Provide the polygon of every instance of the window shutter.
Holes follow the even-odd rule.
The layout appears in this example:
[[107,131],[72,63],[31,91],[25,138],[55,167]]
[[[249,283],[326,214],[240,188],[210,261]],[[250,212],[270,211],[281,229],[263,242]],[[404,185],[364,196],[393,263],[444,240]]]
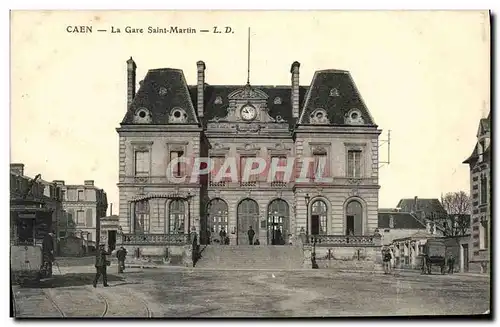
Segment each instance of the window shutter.
[[93,225],[93,220],[92,209],[87,209],[86,212],[86,226],[88,227],[92,227]]

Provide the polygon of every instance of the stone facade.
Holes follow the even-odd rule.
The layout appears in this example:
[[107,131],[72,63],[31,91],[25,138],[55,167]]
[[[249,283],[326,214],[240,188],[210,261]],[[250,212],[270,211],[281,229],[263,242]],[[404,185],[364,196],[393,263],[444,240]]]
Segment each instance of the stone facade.
[[[155,235],[160,244],[170,242],[170,234],[197,233],[202,244],[217,239],[223,226],[231,244],[248,244],[247,229],[252,225],[260,244],[286,244],[302,232],[325,237],[329,235],[373,235],[379,224],[377,218],[379,186],[378,164],[379,130],[364,103],[349,73],[338,70],[317,71],[310,86],[299,86],[299,62],[293,62],[291,70],[292,86],[210,85],[205,83],[205,63],[198,62],[197,85],[188,86],[181,70],[167,68],[150,70],[135,94],[135,63],[131,59],[127,62],[128,72],[128,109],[118,131],[119,137],[119,223],[125,239],[146,240]],[[292,176],[299,176],[305,158],[326,158],[323,176],[330,177],[330,181],[322,181],[309,175],[307,182],[295,179],[270,181],[263,175],[250,180],[214,181],[214,170],[210,175],[193,178],[189,176],[177,184],[167,178],[167,169],[173,154],[191,158],[203,157],[233,159],[242,166],[242,158],[262,158],[268,163],[273,158],[296,158],[296,164]]]
[[62,179],[53,181],[62,189],[63,207],[66,212],[66,225],[65,236],[73,235],[82,238],[86,241],[86,245],[97,247],[100,241],[100,218],[106,216],[106,212],[108,206],[106,194],[103,190],[95,186],[93,180],[86,180],[83,185],[66,185]]
[[486,119],[481,119],[477,134],[477,142],[473,151],[470,157],[463,162],[470,166],[471,204],[471,237],[468,247],[464,247],[462,250],[470,260],[469,267],[470,271],[488,273],[490,268],[491,222],[491,187],[492,183],[491,172],[491,145],[490,141],[491,123],[490,114]]

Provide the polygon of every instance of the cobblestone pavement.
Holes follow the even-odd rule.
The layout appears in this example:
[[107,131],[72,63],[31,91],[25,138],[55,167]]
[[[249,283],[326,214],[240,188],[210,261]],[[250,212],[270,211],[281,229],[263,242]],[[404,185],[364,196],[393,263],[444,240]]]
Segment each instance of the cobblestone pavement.
[[261,317],[338,316],[433,315],[481,314],[489,310],[490,296],[490,279],[485,277],[461,275],[422,275],[410,272],[402,272],[392,275],[338,272],[326,270],[276,271],[221,271],[180,268],[174,269],[128,269],[125,274],[116,275],[116,267],[111,267],[108,276],[110,287],[104,289],[101,284],[95,289],[91,286],[95,270],[90,266],[61,267],[61,275],[57,270],[54,277],[35,286],[14,286],[14,291],[18,317]]

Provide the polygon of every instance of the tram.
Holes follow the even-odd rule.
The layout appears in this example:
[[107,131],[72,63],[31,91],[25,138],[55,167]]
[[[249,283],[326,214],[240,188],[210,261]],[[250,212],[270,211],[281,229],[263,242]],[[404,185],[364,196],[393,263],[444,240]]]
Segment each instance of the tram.
[[50,246],[53,251],[53,237],[49,234],[52,230],[52,210],[45,207],[45,203],[39,200],[22,198],[11,200],[10,219],[11,238],[10,255],[10,267],[12,280],[18,283],[23,283],[27,281],[40,281],[40,279],[48,278],[52,276],[52,265],[53,259],[51,253],[44,255],[44,247]]

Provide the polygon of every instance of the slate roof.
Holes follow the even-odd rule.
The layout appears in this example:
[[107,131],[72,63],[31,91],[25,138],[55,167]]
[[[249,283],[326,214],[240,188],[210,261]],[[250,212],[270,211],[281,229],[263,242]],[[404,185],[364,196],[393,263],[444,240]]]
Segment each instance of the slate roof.
[[[150,124],[158,125],[169,124],[169,117],[173,109],[177,107],[183,108],[187,115],[186,124],[199,124],[200,122],[197,116],[197,85],[188,86],[182,70],[170,68],[150,69],[141,84],[122,122],[125,125],[134,124],[135,116],[139,108],[145,108],[149,111],[151,118]],[[316,108],[322,108],[326,111],[331,125],[345,125],[345,117],[351,109],[358,109],[364,121],[364,126],[376,126],[355,85],[349,72],[340,70],[323,70],[315,72],[311,85],[299,87],[300,124],[309,124],[309,116]],[[227,115],[228,100],[227,96],[232,92],[238,89],[242,89],[245,85],[213,85],[205,84],[204,93],[204,116],[202,120],[206,122],[216,117],[222,118]],[[297,123],[292,117],[291,92],[291,85],[283,86],[263,85],[265,86],[251,85],[255,89],[259,89],[268,95],[267,106],[271,117],[275,118],[279,116],[293,126]],[[338,90],[338,95],[332,97],[330,93],[334,89]],[[218,96],[221,96],[222,103],[215,103]],[[281,104],[275,104],[275,100],[279,96]]]
[[[432,199],[418,198],[418,210],[427,213],[444,214],[446,215],[447,213],[438,198],[434,198]],[[414,198],[410,199],[401,199],[396,207],[401,208],[401,211],[408,212],[414,211],[415,203],[415,199]]]
[[[361,115],[364,120],[365,125],[377,126],[376,125],[363,100],[349,72],[341,70],[323,70],[315,72],[312,82],[305,99],[304,108],[298,124],[308,124],[310,115],[316,108],[322,108],[326,110],[331,125],[345,125],[345,117],[351,109],[356,108],[360,111]],[[339,96],[330,96],[331,89],[337,89]]]
[[[244,85],[212,85],[206,84],[204,92],[204,115],[203,120],[207,121],[216,118],[214,117],[222,118],[227,115],[227,108],[229,104],[228,95],[235,90],[243,89]],[[252,88],[261,90],[268,95],[267,106],[269,110],[269,115],[274,118],[280,116],[290,124],[295,124],[292,117],[291,94],[291,86],[274,86],[268,85],[266,86],[252,85]],[[197,86],[195,85],[189,86],[191,98],[196,109],[197,107]],[[301,106],[308,88],[307,86],[299,86],[299,106]],[[280,98],[282,104],[273,104],[276,97]],[[221,97],[222,103],[216,103],[217,97]]]
[[[137,109],[142,108],[146,108],[151,112],[152,124],[168,124],[168,118],[172,109],[178,107],[184,109],[188,117],[186,122],[197,125],[198,121],[182,69],[162,68],[160,69],[153,69],[148,71],[121,124],[133,124],[133,118]],[[164,95],[160,94],[162,87],[167,91]]]
[[427,227],[422,223],[414,216],[408,212],[378,212],[378,228],[390,228],[390,221],[391,215],[393,218],[393,222],[394,224],[393,229],[424,229]]

